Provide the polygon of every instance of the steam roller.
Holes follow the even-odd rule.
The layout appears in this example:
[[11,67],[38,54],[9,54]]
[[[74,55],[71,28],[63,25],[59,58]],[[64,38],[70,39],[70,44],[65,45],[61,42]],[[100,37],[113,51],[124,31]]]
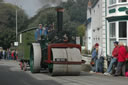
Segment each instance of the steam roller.
[[64,9],[60,7],[58,8],[57,9],[57,28],[50,31],[49,31],[47,35],[41,35],[39,40],[35,41],[31,41],[33,40],[31,39],[35,37],[31,35],[35,34],[34,33],[35,28],[33,29],[28,29],[22,32],[21,32],[23,39],[22,38],[23,42],[24,43],[20,44],[19,49],[21,49],[22,50],[18,52],[24,57],[21,57],[21,69],[27,70],[26,66],[30,66],[30,69],[32,73],[37,73],[43,70],[48,70],[49,72],[52,76],[61,75],[80,75],[81,69],[81,64],[83,63],[81,59],[81,55],[80,50],[81,52],[81,46],[78,44],[76,44],[76,41],[74,37],[70,32],[66,31],[62,28],[63,26],[63,15]]
[[[40,43],[32,43],[31,49],[30,62],[30,68],[32,73],[36,73],[40,72],[40,70],[41,68],[48,69],[50,73],[52,76],[63,75],[80,75],[81,69],[81,65],[82,61],[81,63],[80,45],[72,44],[62,43],[56,44],[52,44],[48,45],[48,46],[47,50],[43,49]],[[47,53],[49,54],[46,54]]]
[[81,69],[82,60],[81,59],[81,55],[80,50],[81,52],[81,46],[75,43],[72,37],[69,32],[67,32],[62,29],[63,15],[64,9],[62,8],[57,8],[57,24],[58,22],[57,30],[56,30],[49,32],[47,36],[41,36],[41,40],[39,40],[35,43],[33,43],[31,44],[30,53],[30,68],[32,73],[36,73],[41,71],[39,70],[43,68],[44,70],[48,69],[51,75],[55,76],[56,75],[80,75]]

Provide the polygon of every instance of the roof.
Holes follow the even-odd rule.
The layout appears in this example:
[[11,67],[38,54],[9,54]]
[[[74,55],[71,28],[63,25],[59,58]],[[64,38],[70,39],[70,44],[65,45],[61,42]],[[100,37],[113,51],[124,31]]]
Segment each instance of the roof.
[[105,18],[109,21],[107,22],[118,21],[128,20],[128,16],[126,15],[124,16],[113,16]]
[[19,34],[27,32],[33,30],[37,29],[37,27],[32,27],[34,28],[31,28],[21,31]]

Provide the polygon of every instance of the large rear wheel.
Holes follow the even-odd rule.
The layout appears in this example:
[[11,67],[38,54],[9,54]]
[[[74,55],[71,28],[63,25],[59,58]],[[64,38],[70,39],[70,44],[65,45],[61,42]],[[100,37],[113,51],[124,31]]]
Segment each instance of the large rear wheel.
[[40,71],[41,65],[40,67],[41,63],[41,55],[42,57],[41,52],[41,48],[39,43],[32,43],[30,53],[30,69],[32,73],[36,73],[40,72]]
[[58,61],[61,62],[73,62],[75,63],[69,64],[64,63],[66,64],[58,64],[60,63],[56,64],[58,63],[51,65],[51,68],[53,68],[49,70],[52,76],[63,75],[80,75],[81,69],[81,63],[78,64],[76,63],[75,62],[81,62],[81,57],[80,50],[76,48],[52,48],[52,52],[53,56],[51,57],[53,57],[53,61],[58,62]]

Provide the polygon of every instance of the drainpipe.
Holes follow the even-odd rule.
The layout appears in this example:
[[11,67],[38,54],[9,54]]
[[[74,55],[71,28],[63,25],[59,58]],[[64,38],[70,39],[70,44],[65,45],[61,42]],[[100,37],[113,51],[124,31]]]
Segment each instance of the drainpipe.
[[[107,55],[107,20],[105,19],[105,23],[106,27],[105,25],[106,31],[106,57]],[[107,0],[105,0],[105,18],[107,16]]]

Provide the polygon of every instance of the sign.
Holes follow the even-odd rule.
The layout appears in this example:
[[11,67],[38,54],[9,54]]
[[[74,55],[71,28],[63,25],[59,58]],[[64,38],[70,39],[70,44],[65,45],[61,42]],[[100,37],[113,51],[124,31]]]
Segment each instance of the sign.
[[14,42],[14,46],[18,46],[18,42]]
[[20,34],[20,43],[22,43],[22,34]]

